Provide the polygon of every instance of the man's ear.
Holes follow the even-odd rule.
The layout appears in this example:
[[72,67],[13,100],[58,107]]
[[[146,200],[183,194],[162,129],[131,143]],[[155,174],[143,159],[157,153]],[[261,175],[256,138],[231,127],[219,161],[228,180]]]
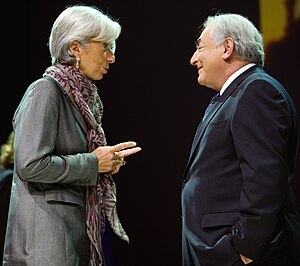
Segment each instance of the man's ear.
[[233,39],[230,37],[226,37],[223,43],[223,45],[224,51],[222,57],[224,60],[229,58],[232,54],[234,50],[234,46],[235,47]]
[[74,56],[76,57],[80,55],[80,44],[76,41],[74,41],[69,44],[69,49]]

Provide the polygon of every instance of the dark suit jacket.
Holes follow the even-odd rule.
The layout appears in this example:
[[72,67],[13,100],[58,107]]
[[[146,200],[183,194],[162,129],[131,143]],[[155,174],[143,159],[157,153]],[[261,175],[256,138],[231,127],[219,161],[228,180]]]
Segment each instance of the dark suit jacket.
[[[297,144],[297,121],[295,108],[288,94],[281,84],[270,76],[260,66],[253,66],[237,77],[225,91],[210,113],[200,123],[193,142],[190,155],[184,175],[184,181],[182,193],[182,204],[183,224],[182,231],[183,265],[220,266],[226,266],[233,265],[239,261],[239,253],[257,261],[262,261],[273,257],[286,251],[288,243],[285,223],[286,205],[294,206],[289,197],[288,193],[296,156]],[[291,207],[290,211],[294,213],[295,208]]]

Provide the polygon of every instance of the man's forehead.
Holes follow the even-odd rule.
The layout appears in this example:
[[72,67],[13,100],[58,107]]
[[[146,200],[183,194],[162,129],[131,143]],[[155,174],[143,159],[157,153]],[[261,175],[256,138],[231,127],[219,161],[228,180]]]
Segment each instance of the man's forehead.
[[204,29],[201,33],[197,40],[196,39],[196,43],[201,43],[206,39],[208,38],[208,30],[206,29]]

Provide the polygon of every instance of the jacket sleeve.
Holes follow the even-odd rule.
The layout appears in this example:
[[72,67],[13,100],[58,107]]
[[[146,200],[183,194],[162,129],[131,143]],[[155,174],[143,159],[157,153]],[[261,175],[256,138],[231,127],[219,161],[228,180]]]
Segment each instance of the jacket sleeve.
[[232,119],[232,131],[234,143],[243,177],[240,199],[239,220],[233,228],[233,244],[235,249],[241,254],[255,260],[259,258],[270,238],[277,222],[277,217],[287,192],[288,183],[289,169],[287,154],[287,144],[291,126],[291,111],[284,95],[282,92],[283,88],[275,81],[265,79],[263,80],[256,80],[248,83],[242,93]]
[[40,79],[32,84],[28,89],[15,113],[13,122],[15,133],[15,161],[17,174],[22,179],[29,182],[50,183],[67,183],[75,185],[95,185],[98,174],[98,165],[97,158],[92,154],[87,152],[86,136],[81,128],[77,124],[75,119],[71,111],[67,112],[65,110],[71,110],[63,101],[63,94],[59,87],[47,80]]

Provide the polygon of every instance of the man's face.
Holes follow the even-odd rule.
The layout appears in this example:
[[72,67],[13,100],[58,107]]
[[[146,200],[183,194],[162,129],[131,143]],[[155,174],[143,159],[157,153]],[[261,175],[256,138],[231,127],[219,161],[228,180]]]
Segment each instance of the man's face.
[[222,56],[224,49],[223,45],[217,46],[213,40],[210,34],[210,30],[205,28],[201,35],[198,39],[196,43],[196,50],[193,55],[190,61],[192,65],[197,67],[198,71],[198,83],[201,85],[218,90],[220,90],[223,83],[222,78],[224,75],[224,62]]

